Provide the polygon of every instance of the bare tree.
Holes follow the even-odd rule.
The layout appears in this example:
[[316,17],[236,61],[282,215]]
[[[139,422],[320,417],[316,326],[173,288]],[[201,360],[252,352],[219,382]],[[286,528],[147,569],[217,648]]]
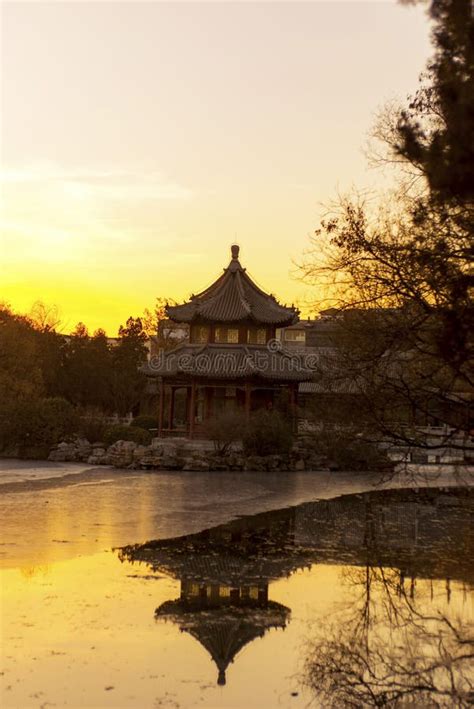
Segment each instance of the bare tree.
[[474,683],[472,664],[474,657],[474,629],[462,623],[453,614],[447,615],[434,600],[426,597],[427,582],[422,593],[413,578],[407,583],[399,570],[368,565],[364,568],[348,568],[344,584],[354,587],[355,599],[340,615],[337,621],[311,642],[305,668],[304,682],[325,707],[399,707],[403,706],[464,707],[472,706]]
[[[332,351],[321,359],[319,377],[333,387],[335,382],[349,383],[358,396],[360,414],[356,420],[361,431],[371,429],[375,437],[413,447],[466,448],[472,425],[470,405],[474,397],[473,309],[474,209],[474,22],[470,0],[432,0],[428,5],[433,24],[434,53],[421,80],[419,89],[406,106],[390,105],[380,115],[373,133],[382,149],[372,154],[374,161],[395,164],[406,173],[402,178],[397,170],[397,184],[392,193],[377,200],[360,193],[340,197],[328,210],[299,269],[303,279],[324,288],[340,312]],[[446,430],[444,438],[433,443],[421,432],[421,424],[434,423]]]
[[29,316],[34,326],[39,330],[43,332],[55,332],[61,322],[61,317],[59,307],[56,305],[48,305],[39,299],[32,306]]

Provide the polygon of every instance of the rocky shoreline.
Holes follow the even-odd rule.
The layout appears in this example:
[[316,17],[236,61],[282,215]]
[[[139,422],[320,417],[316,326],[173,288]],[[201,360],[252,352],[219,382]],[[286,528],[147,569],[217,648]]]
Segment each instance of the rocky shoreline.
[[53,447],[48,457],[49,462],[82,462],[92,466],[108,465],[117,468],[124,468],[138,470],[215,471],[296,471],[329,469],[331,465],[325,458],[306,448],[296,444],[288,455],[276,454],[263,456],[247,455],[241,450],[233,450],[223,455],[217,454],[212,447],[201,441],[193,441],[185,439],[170,439],[154,438],[149,446],[140,445],[134,442],[121,440],[107,447],[101,442],[91,443],[85,439],[76,439],[72,441],[64,441]]

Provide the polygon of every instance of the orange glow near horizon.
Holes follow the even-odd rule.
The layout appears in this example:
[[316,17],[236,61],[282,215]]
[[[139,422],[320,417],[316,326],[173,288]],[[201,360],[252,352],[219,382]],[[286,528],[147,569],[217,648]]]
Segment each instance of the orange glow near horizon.
[[129,315],[139,316],[160,297],[181,301],[208,285],[229,262],[229,245],[236,240],[241,245],[241,261],[258,283],[285,303],[297,303],[306,316],[318,294],[295,277],[295,262],[299,262],[327,202],[352,186],[378,188],[386,178],[368,170],[362,149],[375,113],[386,101],[413,92],[430,51],[428,24],[423,7],[408,8],[392,0],[368,3],[42,3],[9,3],[2,7],[2,142],[1,187],[2,207],[0,300],[25,313],[38,300],[59,307],[64,333],[83,320],[92,331],[101,326],[112,336]]

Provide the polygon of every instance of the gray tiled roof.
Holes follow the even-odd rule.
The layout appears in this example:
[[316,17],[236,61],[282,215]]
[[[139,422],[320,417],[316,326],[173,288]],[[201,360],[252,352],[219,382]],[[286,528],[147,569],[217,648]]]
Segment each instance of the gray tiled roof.
[[190,301],[180,305],[172,306],[167,306],[166,311],[169,318],[178,322],[206,321],[211,322],[227,322],[252,321],[263,324],[284,326],[294,324],[298,319],[299,311],[295,308],[280,305],[273,295],[266,294],[254,283],[238,260],[238,247],[234,246],[232,253],[232,260],[221,276],[210,286],[200,293],[191,297]]
[[202,345],[186,343],[172,350],[151,358],[148,364],[140,369],[148,376],[176,377],[180,375],[207,378],[238,379],[255,377],[268,380],[293,381],[298,382],[312,379],[314,372],[302,355],[282,350],[273,351],[265,346],[229,344],[208,344]]

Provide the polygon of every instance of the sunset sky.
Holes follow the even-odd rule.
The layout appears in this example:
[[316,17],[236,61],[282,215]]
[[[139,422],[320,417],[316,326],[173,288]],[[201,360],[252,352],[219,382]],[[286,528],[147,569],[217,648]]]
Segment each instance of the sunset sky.
[[156,295],[180,300],[208,285],[228,262],[233,240],[241,245],[241,260],[258,283],[285,302],[305,302],[312,293],[292,276],[292,262],[300,258],[323,210],[320,204],[354,185],[375,187],[382,176],[367,169],[363,148],[376,111],[388,100],[413,92],[429,53],[429,27],[423,7],[405,7],[389,0],[377,2],[212,2],[2,2],[2,142],[1,147],[2,225],[0,252],[0,299],[25,312],[38,299],[60,307],[65,332],[82,319],[92,330],[101,326],[112,336],[121,322],[153,305]]

